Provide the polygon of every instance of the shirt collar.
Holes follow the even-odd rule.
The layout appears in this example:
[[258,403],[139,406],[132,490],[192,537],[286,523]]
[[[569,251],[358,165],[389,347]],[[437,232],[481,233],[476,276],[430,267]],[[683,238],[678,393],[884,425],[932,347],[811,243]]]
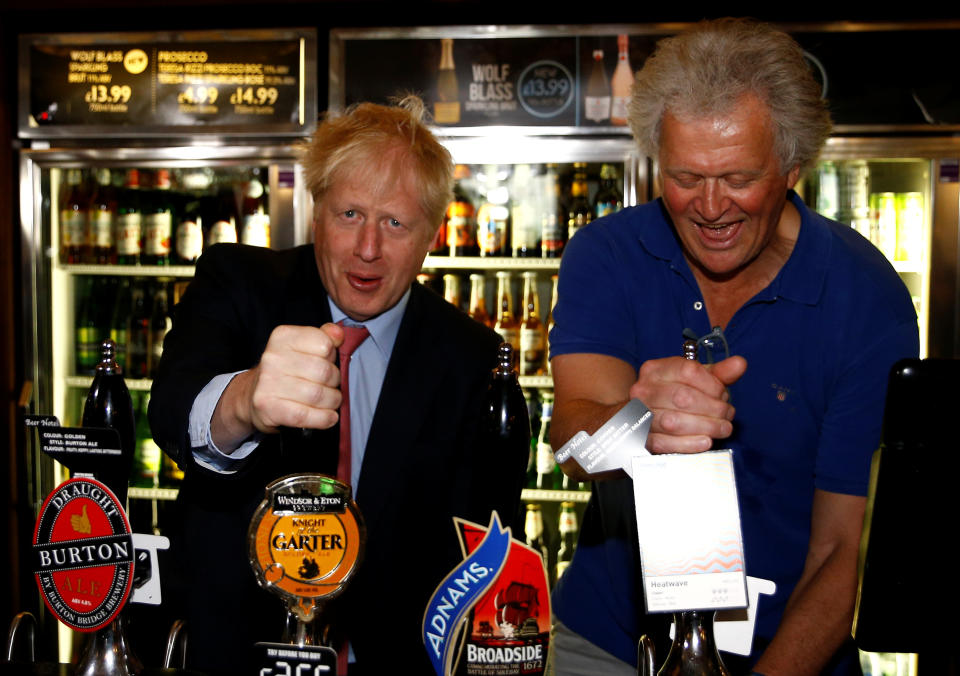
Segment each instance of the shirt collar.
[[370,338],[383,355],[385,360],[389,360],[406,308],[410,298],[411,291],[409,288],[395,305],[377,316],[363,322],[358,322],[348,317],[334,302],[328,295],[328,301],[333,322],[345,321],[349,325],[361,325],[367,328],[370,334]]
[[[789,258],[771,284],[757,295],[762,298],[782,297],[806,304],[815,304],[820,297],[828,268],[831,248],[831,238],[828,224],[825,218],[809,210],[802,200],[793,190],[788,190],[788,198],[800,214],[801,224],[797,241]],[[680,244],[662,202],[659,198],[657,204],[668,227],[641,229],[638,235],[640,242],[651,255],[671,262],[674,268],[681,270],[689,269]]]

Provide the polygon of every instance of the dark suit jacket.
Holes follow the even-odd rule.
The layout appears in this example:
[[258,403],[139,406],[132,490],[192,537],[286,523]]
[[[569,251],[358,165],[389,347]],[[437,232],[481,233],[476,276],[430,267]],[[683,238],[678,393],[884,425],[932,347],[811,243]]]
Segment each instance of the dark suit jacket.
[[[420,635],[423,611],[432,591],[462,557],[452,520],[455,515],[486,524],[495,508],[506,522],[516,516],[527,448],[500,454],[478,434],[484,395],[500,338],[431,291],[414,283],[388,367],[365,452],[356,499],[365,520],[368,539],[363,563],[344,594],[328,604],[327,613],[336,627],[346,630],[363,673],[432,673]],[[285,615],[281,600],[258,587],[248,561],[247,527],[268,481],[300,470],[335,475],[338,428],[304,434],[299,431],[267,437],[238,475],[214,474],[193,463],[187,431],[189,411],[196,396],[214,375],[252,367],[257,363],[273,328],[281,324],[318,326],[331,320],[327,298],[309,245],[281,252],[236,245],[218,245],[203,253],[195,277],[176,309],[148,410],[156,442],[187,471],[177,503],[179,528],[170,537],[177,570],[166,575],[168,599],[189,622],[188,667],[244,674],[248,646],[257,641],[280,640]]]

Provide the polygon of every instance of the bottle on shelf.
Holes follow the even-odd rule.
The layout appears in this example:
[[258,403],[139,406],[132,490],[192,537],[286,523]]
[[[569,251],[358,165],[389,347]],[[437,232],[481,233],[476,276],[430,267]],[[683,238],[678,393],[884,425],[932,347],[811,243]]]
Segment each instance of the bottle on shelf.
[[468,313],[470,317],[486,326],[492,326],[491,318],[486,309],[485,296],[486,277],[480,273],[474,273],[469,276],[470,282],[470,291],[469,308]]
[[543,373],[546,339],[543,322],[541,321],[539,307],[539,297],[536,272],[528,271],[522,273],[523,283],[523,314],[520,326],[520,375],[538,375]]
[[485,165],[482,177],[483,189],[482,202],[476,213],[477,237],[480,257],[499,257],[509,255],[510,231],[510,193],[506,181],[506,171],[502,171],[498,165]]
[[611,104],[611,123],[617,125],[627,125],[627,108],[634,79],[634,74],[629,61],[629,37],[625,34],[620,34],[617,39],[618,49],[618,61],[611,80],[612,99]]
[[458,275],[451,273],[445,273],[443,277],[444,298],[455,307],[461,308],[460,280]]
[[538,218],[539,204],[542,200],[538,190],[541,186],[540,176],[534,176],[531,166],[526,164],[520,164],[515,166],[510,189],[511,200],[510,215],[511,239],[510,248],[514,257],[541,257],[541,226]]
[[623,197],[618,185],[618,173],[616,167],[611,164],[603,164],[601,167],[599,188],[595,197],[593,207],[594,217],[599,218],[617,212],[623,208]]
[[455,180],[453,199],[448,206],[441,227],[446,231],[447,253],[451,256],[478,256],[476,214],[474,206],[467,193],[465,183],[470,177],[471,173],[468,165],[456,165],[454,174]]
[[154,291],[150,323],[150,337],[148,373],[151,378],[156,377],[163,348],[163,341],[172,324],[168,309],[168,298],[167,291],[162,285]]
[[118,288],[115,301],[113,305],[109,326],[110,339],[115,342],[115,357],[117,362],[126,373],[130,371],[128,359],[128,340],[132,306],[132,287],[131,280],[127,277],[121,277],[118,282]]
[[526,505],[526,514],[524,531],[525,539],[525,543],[539,553],[543,562],[545,570],[549,570],[548,549],[544,532],[544,525],[541,505],[537,503],[530,503]]
[[137,397],[139,401],[136,414],[135,439],[135,454],[130,479],[130,485],[138,487],[149,488],[158,487],[159,481],[162,452],[153,439],[150,428],[147,413],[149,398],[149,392],[143,392]]
[[268,192],[260,177],[260,168],[254,168],[250,180],[246,183],[242,212],[242,224],[240,236],[241,243],[254,246],[270,248],[271,234],[268,196]]
[[[554,319],[553,314],[557,303],[558,293],[558,275],[555,274],[551,276],[552,288],[550,309],[548,319],[546,323],[546,334],[545,334],[548,345],[549,343],[549,336],[554,324]],[[549,358],[549,354],[546,354],[546,368],[548,375],[552,375],[552,366]]]
[[540,426],[536,449],[536,479],[535,488],[543,490],[555,490],[560,488],[562,472],[555,461],[554,454],[549,438],[554,398],[553,391],[546,389],[541,389],[538,393],[540,401]]
[[140,204],[140,174],[138,169],[129,169],[125,172],[123,187],[118,197],[115,237],[114,237],[117,253],[117,263],[123,265],[134,265],[139,264],[141,255],[143,234],[143,216]]
[[520,348],[520,326],[513,309],[512,282],[512,273],[508,271],[499,271],[496,273],[498,282],[497,289],[497,316],[493,328],[501,337],[504,342],[510,344],[516,359]]
[[441,41],[441,56],[437,78],[437,98],[434,104],[434,121],[438,124],[459,124],[461,114],[459,98],[459,89],[453,54],[454,39],[444,37]]
[[76,311],[74,356],[76,375],[93,375],[100,358],[100,345],[101,339],[97,308],[97,293],[99,289],[99,278],[88,276],[79,276],[76,287],[75,302]]
[[178,265],[194,265],[202,253],[204,241],[203,230],[203,223],[199,200],[190,200],[184,206],[182,216],[176,230],[175,243],[175,260]]
[[226,188],[219,192],[217,197],[215,214],[210,220],[210,229],[206,237],[206,245],[211,246],[218,243],[238,243],[236,204],[232,189]]
[[562,199],[559,179],[555,165],[547,165],[544,181],[545,185],[541,215],[541,230],[540,239],[542,258],[560,258],[566,242],[566,225],[561,206]]
[[593,63],[587,83],[585,102],[585,115],[588,120],[599,123],[609,120],[611,112],[611,91],[603,63],[604,51],[596,48],[593,52]]
[[571,197],[567,212],[567,240],[573,237],[579,229],[590,223],[593,219],[593,210],[588,200],[589,190],[586,171],[587,167],[586,163],[578,162],[574,164],[574,174],[571,186]]
[[135,451],[135,425],[132,399],[124,380],[122,368],[116,363],[113,342],[106,340],[101,343],[100,356],[95,375],[84,404],[81,425],[86,427],[112,428],[118,432],[122,452],[120,457],[108,456],[104,461],[103,470],[94,472],[97,478],[103,480],[116,495],[122,504],[126,503],[127,484]]
[[557,555],[556,578],[560,578],[572,560],[576,547],[579,530],[574,502],[562,501],[558,525],[558,531],[560,539],[560,543]]
[[142,379],[149,377],[150,353],[150,333],[151,313],[148,298],[148,285],[142,281],[137,281],[132,288],[132,304],[127,339],[127,360],[129,367],[127,374],[129,378]]
[[67,169],[66,174],[66,181],[60,193],[59,215],[60,221],[60,259],[62,263],[75,264],[82,263],[84,259],[84,246],[88,228],[87,222],[88,218],[89,198],[85,190],[82,169]]
[[170,175],[168,169],[158,169],[153,174],[153,190],[142,192],[144,204],[142,208],[143,238],[143,249],[141,253],[141,263],[145,265],[168,265],[170,261],[171,242],[173,234],[173,208],[170,193]]
[[88,263],[103,265],[112,264],[116,261],[116,249],[114,239],[116,211],[117,207],[110,169],[106,168],[100,168],[95,171],[95,188],[89,204],[86,240],[87,253],[85,257]]
[[535,488],[537,476],[536,461],[536,453],[537,445],[541,423],[540,414],[540,402],[538,398],[536,389],[530,388],[525,388],[523,392],[529,418],[531,430],[526,478],[525,486],[529,488]]

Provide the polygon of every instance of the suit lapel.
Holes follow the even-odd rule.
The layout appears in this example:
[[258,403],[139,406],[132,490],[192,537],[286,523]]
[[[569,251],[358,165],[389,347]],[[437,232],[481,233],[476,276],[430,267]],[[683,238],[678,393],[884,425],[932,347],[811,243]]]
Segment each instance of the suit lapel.
[[430,355],[436,356],[437,332],[438,327],[429,325],[422,294],[429,292],[414,283],[408,306],[401,323],[382,387],[363,460],[359,487],[363,500],[363,515],[369,529],[391,502],[391,492],[411,489],[400,485],[396,478],[403,475],[403,465],[410,460],[408,453],[428,411],[426,406],[404,405],[411,400],[415,388],[417,401],[430,401],[443,376]]

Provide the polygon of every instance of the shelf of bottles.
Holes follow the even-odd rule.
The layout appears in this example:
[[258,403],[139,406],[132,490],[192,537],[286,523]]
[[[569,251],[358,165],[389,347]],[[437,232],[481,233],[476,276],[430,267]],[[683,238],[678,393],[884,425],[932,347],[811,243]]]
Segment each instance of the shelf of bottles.
[[549,425],[553,402],[553,381],[549,372],[547,338],[551,325],[561,255],[571,236],[594,219],[624,207],[623,165],[601,162],[570,162],[530,164],[460,164],[456,166],[454,196],[418,279],[478,321],[490,327],[514,346],[520,383],[526,397],[531,425],[531,443],[527,485],[521,497],[528,504],[550,504],[549,512],[559,504],[584,504],[589,498],[589,486],[569,483],[554,462],[549,439]]
[[[270,167],[247,164],[210,167],[119,166],[51,169],[50,244],[56,255],[52,271],[53,307],[63,309],[54,325],[54,398],[64,425],[78,424],[84,397],[91,384],[101,340],[113,338],[134,403],[136,418],[136,452],[129,496],[135,500],[159,501],[174,500],[182,473],[153,443],[146,414],[152,380],[171,321],[170,312],[194,274],[194,265],[204,248],[219,242],[239,242],[263,246],[270,246]],[[149,509],[156,517],[156,505]]]

